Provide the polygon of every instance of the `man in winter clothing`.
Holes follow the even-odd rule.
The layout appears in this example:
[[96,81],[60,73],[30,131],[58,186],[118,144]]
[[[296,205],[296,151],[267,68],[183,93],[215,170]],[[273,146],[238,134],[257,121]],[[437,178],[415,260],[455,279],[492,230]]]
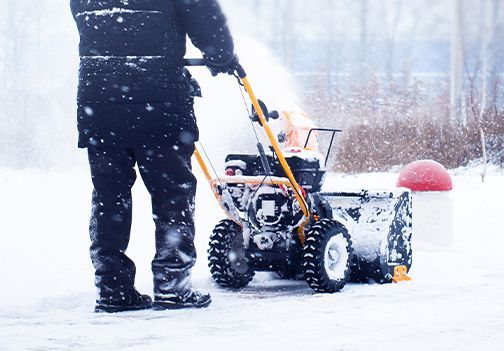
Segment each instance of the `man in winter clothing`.
[[[213,75],[233,72],[237,64],[233,43],[225,18],[216,0],[71,0],[71,9],[80,34],[80,62],[78,100],[78,113],[79,147],[88,149],[89,161],[94,188],[92,200],[92,214],[90,228],[92,261],[96,270],[96,286],[100,292],[95,311],[113,312],[149,308],[153,305],[158,309],[193,307],[205,307],[211,302],[210,297],[193,290],[190,283],[190,270],[195,261],[193,213],[196,180],[191,171],[191,157],[194,151],[194,142],[198,140],[198,130],[193,109],[193,99],[200,89],[184,67],[187,34],[196,47],[200,49]],[[156,229],[156,254],[152,264],[154,279],[154,304],[149,296],[140,294],[134,287],[135,265],[125,254],[130,236],[132,206],[131,189],[136,179],[135,164],[152,198],[152,208]]]

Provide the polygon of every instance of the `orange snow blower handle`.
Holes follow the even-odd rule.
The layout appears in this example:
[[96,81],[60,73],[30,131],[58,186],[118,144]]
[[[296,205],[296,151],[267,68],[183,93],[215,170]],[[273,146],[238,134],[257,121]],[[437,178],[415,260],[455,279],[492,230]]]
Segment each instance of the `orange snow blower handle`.
[[[273,132],[269,126],[263,110],[252,88],[245,71],[242,66],[238,64],[235,71],[240,81],[243,85],[257,113],[261,125],[264,129],[271,144],[286,175],[289,180],[290,184],[294,191],[295,196],[301,208],[306,219],[299,229],[298,233],[302,242],[304,243],[304,236],[303,229],[310,220],[310,213],[306,199],[302,196],[303,193],[292,172],[292,171],[283,154]],[[212,182],[208,168],[198,151],[196,155],[197,160],[210,183]],[[205,62],[204,59],[185,59],[185,66],[205,66]]]

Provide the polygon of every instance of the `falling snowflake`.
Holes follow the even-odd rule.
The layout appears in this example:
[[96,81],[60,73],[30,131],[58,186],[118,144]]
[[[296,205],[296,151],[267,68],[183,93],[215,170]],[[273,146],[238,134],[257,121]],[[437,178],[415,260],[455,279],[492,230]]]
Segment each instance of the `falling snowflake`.
[[90,117],[94,115],[94,111],[91,107],[87,106],[84,106],[84,111],[86,114],[86,115],[90,116]]

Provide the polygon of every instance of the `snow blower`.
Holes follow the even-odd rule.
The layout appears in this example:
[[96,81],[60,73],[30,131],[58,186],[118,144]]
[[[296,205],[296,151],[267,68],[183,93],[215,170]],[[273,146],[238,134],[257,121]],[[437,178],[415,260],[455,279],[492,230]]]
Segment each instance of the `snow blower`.
[[[325,179],[327,162],[335,136],[341,130],[316,128],[310,130],[304,147],[287,153],[283,151],[267,121],[280,117],[277,112],[268,112],[265,104],[256,97],[244,70],[240,65],[234,74],[252,102],[251,120],[262,128],[270,144],[268,149],[257,139],[257,154],[231,154],[227,156],[224,175],[211,175],[211,162],[198,146],[195,156],[211,186],[214,194],[228,217],[216,225],[211,236],[208,251],[209,267],[214,280],[222,287],[237,289],[245,287],[257,271],[274,271],[284,278],[303,277],[313,290],[323,293],[339,292],[349,280],[364,282],[374,281],[384,283],[409,279],[407,275],[412,263],[412,251],[411,247],[412,225],[411,196],[409,190],[400,188],[386,191],[328,192],[321,191]],[[331,140],[326,157],[306,147],[317,133],[329,133]],[[186,66],[204,66],[203,59],[188,59]]]

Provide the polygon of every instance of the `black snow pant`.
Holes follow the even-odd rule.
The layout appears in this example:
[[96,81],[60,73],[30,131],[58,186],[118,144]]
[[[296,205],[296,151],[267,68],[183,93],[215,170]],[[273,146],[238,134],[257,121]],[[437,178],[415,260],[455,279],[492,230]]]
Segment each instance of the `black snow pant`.
[[191,157],[194,151],[194,144],[178,146],[150,147],[146,146],[135,148],[113,149],[88,148],[89,161],[94,189],[92,199],[92,212],[90,226],[91,247],[90,251],[93,264],[95,268],[95,283],[102,298],[114,299],[133,289],[136,269],[132,260],[126,256],[125,252],[128,246],[132,217],[132,202],[131,189],[136,179],[135,164],[137,164],[141,177],[152,198],[152,211],[156,229],[155,233],[156,253],[152,263],[154,282],[154,295],[161,295],[179,293],[190,289],[190,270],[195,262],[196,256],[194,244],[194,202],[196,187],[196,180],[191,170]]

